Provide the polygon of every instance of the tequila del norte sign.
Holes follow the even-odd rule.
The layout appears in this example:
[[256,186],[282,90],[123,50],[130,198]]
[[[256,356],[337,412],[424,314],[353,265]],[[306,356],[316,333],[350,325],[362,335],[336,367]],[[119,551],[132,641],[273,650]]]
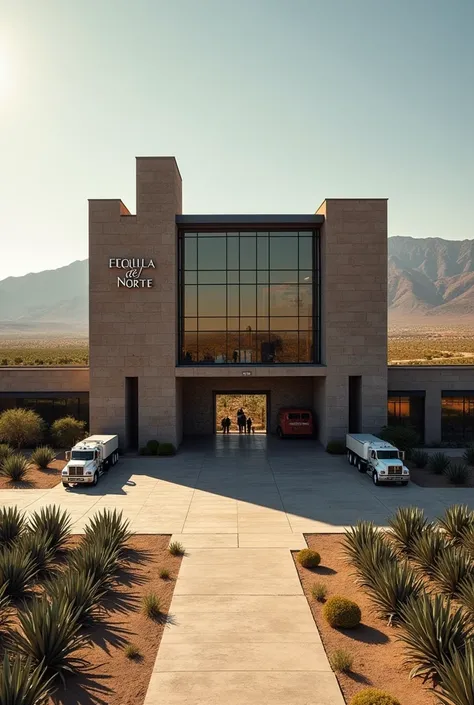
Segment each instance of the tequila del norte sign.
[[153,288],[153,279],[147,277],[143,270],[152,269],[156,269],[155,264],[153,259],[127,258],[109,258],[109,269],[115,269],[124,270],[117,277],[117,287],[136,288]]

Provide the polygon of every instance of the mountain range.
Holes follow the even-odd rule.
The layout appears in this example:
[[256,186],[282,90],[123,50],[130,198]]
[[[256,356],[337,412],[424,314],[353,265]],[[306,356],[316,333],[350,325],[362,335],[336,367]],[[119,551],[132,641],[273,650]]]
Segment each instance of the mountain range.
[[[405,324],[433,321],[433,316],[442,317],[443,323],[463,322],[468,323],[470,318],[474,319],[474,240],[455,241],[438,238],[414,238],[406,236],[395,236],[388,239],[388,296],[389,318],[392,322],[401,321]],[[8,277],[0,282],[0,334],[6,335],[43,334],[66,334],[86,335],[88,328],[88,260],[78,260],[64,267],[18,277]]]

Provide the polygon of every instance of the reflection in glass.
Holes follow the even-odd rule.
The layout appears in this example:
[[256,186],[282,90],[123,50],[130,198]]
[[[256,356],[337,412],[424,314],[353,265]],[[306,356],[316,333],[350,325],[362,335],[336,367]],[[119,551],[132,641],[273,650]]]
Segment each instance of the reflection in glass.
[[232,283],[238,284],[239,282],[239,271],[237,270],[228,270],[227,275],[227,283],[230,284],[234,284]]
[[264,270],[269,268],[268,250],[268,246],[269,240],[266,234],[264,236],[260,235],[257,238],[257,269]]
[[312,285],[309,284],[299,285],[299,312],[301,316],[311,316],[313,312],[312,300],[313,296],[313,290]]
[[185,284],[197,284],[197,271],[185,271]]
[[299,269],[311,269],[313,261],[313,242],[312,237],[299,237]]
[[275,316],[298,316],[298,285],[290,285],[282,284],[280,285],[270,285],[270,315]]
[[226,316],[226,285],[198,285],[198,297],[199,316]]
[[256,237],[255,236],[251,237],[240,237],[240,270],[251,269],[256,270]]
[[249,285],[240,285],[240,316],[256,316],[256,295],[255,286]]
[[197,331],[197,327],[198,319],[196,318],[184,318],[184,330],[187,331]]
[[197,286],[187,285],[184,290],[184,316],[197,316]]
[[239,270],[239,240],[238,236],[228,236],[227,241],[227,268],[232,269]]
[[222,270],[226,269],[226,237],[220,237],[214,238],[212,237],[198,237],[198,268],[201,270],[205,269],[212,270],[218,269]]
[[298,270],[278,270],[276,271],[270,271],[270,283],[298,283]]
[[197,238],[185,238],[185,251],[184,255],[185,269],[197,270]]
[[267,270],[263,271],[257,271],[257,282],[260,283],[268,283],[269,281],[269,272],[270,271]]
[[298,317],[270,317],[270,328],[272,331],[291,330],[298,330]]
[[257,285],[257,316],[269,316],[269,287],[266,285]]
[[240,283],[243,284],[255,284],[256,282],[256,272],[254,271],[241,271],[240,274]]
[[226,284],[226,271],[221,271],[218,270],[214,271],[199,271],[199,284]]
[[185,331],[183,335],[182,342],[182,361],[186,363],[198,362],[198,354],[197,333],[191,333]]
[[239,303],[239,286],[233,285],[227,285],[227,316],[239,316],[239,310],[240,312]]
[[298,239],[296,235],[288,236],[278,236],[272,233],[270,237],[270,269],[298,269]]
[[211,317],[199,317],[199,331],[225,331],[227,326],[226,325],[226,318]]

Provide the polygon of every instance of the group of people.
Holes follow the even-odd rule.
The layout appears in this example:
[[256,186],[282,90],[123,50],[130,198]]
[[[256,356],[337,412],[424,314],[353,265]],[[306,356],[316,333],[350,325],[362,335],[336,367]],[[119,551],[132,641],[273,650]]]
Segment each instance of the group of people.
[[[240,433],[250,433],[254,432],[253,426],[253,422],[250,416],[247,416],[241,407],[237,412],[237,425]],[[221,421],[221,426],[224,434],[229,434],[232,421],[227,415]]]

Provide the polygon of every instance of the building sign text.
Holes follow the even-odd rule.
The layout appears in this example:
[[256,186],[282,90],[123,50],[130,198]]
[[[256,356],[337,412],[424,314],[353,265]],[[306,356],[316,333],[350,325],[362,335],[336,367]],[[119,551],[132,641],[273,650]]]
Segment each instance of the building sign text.
[[109,258],[109,269],[116,269],[125,270],[122,275],[117,275],[117,287],[136,288],[153,288],[153,279],[142,276],[145,269],[156,269],[155,264],[153,259],[135,258]]

